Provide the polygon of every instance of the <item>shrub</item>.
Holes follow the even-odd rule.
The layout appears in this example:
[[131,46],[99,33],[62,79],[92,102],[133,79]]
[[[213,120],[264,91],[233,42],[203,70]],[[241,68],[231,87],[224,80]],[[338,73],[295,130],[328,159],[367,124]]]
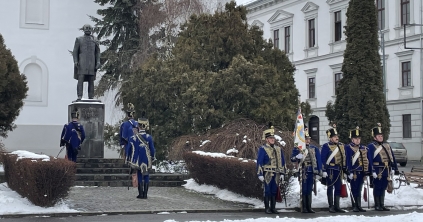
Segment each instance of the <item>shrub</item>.
[[67,196],[69,191],[75,180],[76,167],[76,163],[63,159],[55,159],[51,156],[49,161],[43,161],[40,159],[18,159],[18,156],[14,154],[4,154],[2,155],[5,172],[5,177],[9,187],[24,197],[28,198],[34,205],[45,207],[50,207],[55,205],[59,201]]
[[[226,189],[244,196],[262,199],[263,197],[263,191],[262,184],[257,176],[256,165],[255,161],[246,159],[233,157],[217,158],[209,156],[204,156],[191,152],[186,152],[184,155],[186,166],[191,176],[197,183],[204,184],[213,185],[221,189]],[[286,190],[285,194],[288,194],[289,190],[292,173],[288,173],[285,184],[283,182],[283,190]]]

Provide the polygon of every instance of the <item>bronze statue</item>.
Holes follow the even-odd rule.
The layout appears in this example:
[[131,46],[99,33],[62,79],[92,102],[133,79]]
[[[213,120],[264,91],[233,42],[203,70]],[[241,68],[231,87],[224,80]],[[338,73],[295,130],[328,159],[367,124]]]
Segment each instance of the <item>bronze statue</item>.
[[94,95],[94,81],[96,78],[96,73],[100,66],[100,52],[99,43],[96,37],[92,35],[93,28],[87,24],[83,26],[84,35],[76,38],[73,52],[74,68],[74,79],[78,80],[77,89],[77,93],[78,99],[76,100],[81,100],[83,93],[83,83],[88,81],[88,95],[89,99],[93,99]]

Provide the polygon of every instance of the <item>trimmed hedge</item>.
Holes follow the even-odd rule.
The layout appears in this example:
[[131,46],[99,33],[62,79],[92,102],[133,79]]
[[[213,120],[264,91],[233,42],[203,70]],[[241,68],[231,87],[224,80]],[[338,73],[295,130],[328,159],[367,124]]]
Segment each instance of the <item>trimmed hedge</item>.
[[29,200],[35,205],[43,207],[50,207],[55,205],[59,201],[67,196],[69,191],[75,180],[76,166],[74,162],[63,159],[55,159],[51,156],[49,161],[41,161],[41,159],[21,159],[17,160],[17,155],[3,153],[2,158],[5,171],[5,177],[9,187],[10,188]]
[[[249,160],[235,157],[220,158],[216,158],[209,156],[204,156],[190,152],[186,152],[184,155],[184,159],[186,163],[186,166],[192,178],[199,184],[204,184],[213,185],[221,189],[225,189],[242,195],[248,197],[263,199],[263,193],[262,182],[257,178],[256,164],[253,160]],[[284,184],[286,192],[289,192],[290,182],[285,182]],[[289,175],[286,181],[290,181],[291,174]],[[249,162],[242,162],[247,161]]]

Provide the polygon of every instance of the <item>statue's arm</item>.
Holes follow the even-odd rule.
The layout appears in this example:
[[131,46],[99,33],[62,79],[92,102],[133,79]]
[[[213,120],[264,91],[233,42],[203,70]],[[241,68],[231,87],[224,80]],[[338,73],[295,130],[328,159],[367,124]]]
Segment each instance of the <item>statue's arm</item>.
[[79,44],[80,46],[79,40],[80,39],[76,38],[73,51],[73,59],[75,64],[78,63],[79,63]]

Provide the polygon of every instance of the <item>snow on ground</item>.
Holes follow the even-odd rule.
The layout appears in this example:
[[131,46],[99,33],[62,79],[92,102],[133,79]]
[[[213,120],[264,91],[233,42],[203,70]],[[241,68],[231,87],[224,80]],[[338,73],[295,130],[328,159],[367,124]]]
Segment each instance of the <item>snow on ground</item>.
[[[281,221],[298,222],[323,222],[332,221],[355,222],[377,222],[381,221],[388,222],[411,221],[419,222],[423,216],[423,213],[412,212],[414,213],[397,215],[381,216],[373,216],[375,217],[367,216],[358,216],[354,215],[342,216],[338,216],[322,217],[307,219],[302,219],[283,217],[279,217],[273,218],[265,217],[253,219],[253,218],[242,220],[231,220],[225,219],[224,222],[277,222]],[[167,220],[164,222],[177,222],[179,221],[173,220]],[[214,222],[212,221],[207,219],[207,222]],[[196,221],[190,221],[193,222],[198,222]]]
[[79,212],[76,210],[70,209],[66,204],[60,203],[53,207],[44,208],[42,207],[36,206],[30,202],[27,198],[23,198],[17,193],[9,188],[8,189],[7,183],[0,183],[0,215],[15,214],[29,214],[33,213],[37,214],[42,213],[54,213],[75,212]]
[[188,172],[186,168],[186,165],[184,161],[162,161],[158,163],[157,162],[156,166],[153,166],[153,170],[154,168],[156,172],[165,173],[178,173],[187,174]]
[[[408,206],[423,206],[423,189],[416,189],[417,184],[412,184],[408,186],[402,186],[391,194],[386,193],[385,200],[385,206],[392,206],[398,209],[403,209],[399,206],[409,205]],[[253,198],[249,198],[227,190],[222,190],[214,186],[208,185],[200,185],[190,178],[184,186],[187,189],[202,193],[213,194],[217,197],[223,200],[230,201],[247,203],[252,205],[256,208],[263,208],[264,206],[263,201]],[[297,178],[292,178],[293,182],[291,188],[292,192],[287,197],[287,207],[285,207],[285,202],[277,203],[276,208],[288,208],[299,207],[300,197],[299,199],[300,187]],[[317,197],[313,193],[312,207],[328,207],[327,198],[327,188],[319,182],[317,182]],[[351,207],[351,198],[341,198],[340,203],[340,207]],[[374,205],[373,195],[370,187],[369,192],[370,208]],[[362,198],[362,207],[367,208],[368,204]],[[393,186],[398,188],[398,185]]]
[[28,151],[20,150],[15,151],[11,152],[11,154],[15,154],[19,156],[18,157],[17,160],[24,159],[24,158],[35,159],[42,159],[42,161],[50,161],[50,157],[46,155],[42,155],[33,153]]

